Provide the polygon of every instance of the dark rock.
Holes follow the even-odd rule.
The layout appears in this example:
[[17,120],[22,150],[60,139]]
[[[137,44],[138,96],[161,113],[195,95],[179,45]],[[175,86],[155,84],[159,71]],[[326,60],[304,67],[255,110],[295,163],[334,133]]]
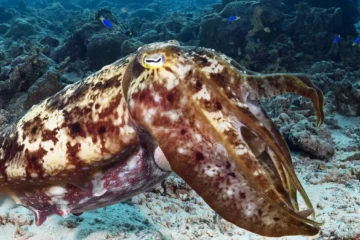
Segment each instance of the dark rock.
[[314,124],[310,123],[305,119],[297,123],[292,126],[289,131],[286,135],[286,139],[289,143],[290,148],[303,151],[315,157],[320,159],[327,160],[333,156],[335,152],[335,148],[331,138],[330,132],[324,128],[315,128]]
[[[112,14],[110,10],[106,9],[100,9],[95,15],[95,17],[91,17],[92,21],[88,22],[83,25],[78,29],[68,38],[59,46],[51,52],[50,57],[57,62],[63,62],[66,58],[70,57],[70,61],[75,61],[79,60],[92,59],[94,58],[93,51],[95,48],[97,52],[98,51],[97,47],[100,43],[105,50],[105,51],[109,51],[109,47],[102,44],[108,40],[110,45],[115,46],[116,39],[111,39],[113,35],[120,36],[119,27],[114,26],[111,30],[103,25],[103,23],[98,19],[102,16],[104,17],[116,25],[118,23],[116,19]],[[114,59],[113,56],[117,52],[114,49],[115,53],[110,53],[109,59]],[[91,47],[93,53],[89,53],[92,56],[88,56],[88,47]],[[95,66],[99,67],[100,64],[96,65],[93,60],[91,68]],[[123,41],[122,35],[118,41]],[[106,34],[110,34],[108,38]],[[102,36],[105,39],[101,39]]]
[[138,38],[141,42],[146,43],[151,43],[157,41],[159,39],[159,35],[157,31],[155,30],[150,30],[148,31]]
[[57,47],[50,55],[51,58],[57,62],[61,62],[67,58],[68,57],[70,57],[71,61],[73,61],[86,58],[87,50],[84,37],[80,34],[79,33],[75,33],[66,40],[65,43]]
[[8,79],[11,72],[11,70],[12,70],[10,66],[3,66],[5,67],[1,67],[0,72],[0,81],[3,81],[7,79],[7,77]]
[[331,61],[321,61],[313,64],[308,71],[310,73],[325,73],[330,72],[334,69],[335,63]]
[[26,112],[26,109],[24,109],[24,104],[26,100],[27,96],[27,93],[23,92],[19,92],[14,94],[13,94],[11,99],[7,105],[6,110],[7,111],[11,114],[17,116],[19,116],[24,113],[25,110]]
[[47,57],[39,54],[40,55],[35,55],[27,56],[23,58],[19,57],[12,62],[12,69],[8,79],[4,81],[0,81],[0,95],[10,95],[20,91],[25,91],[41,76],[48,70],[51,65],[55,65],[53,61]]
[[58,92],[62,88],[60,80],[60,76],[58,72],[50,71],[41,76],[29,89],[26,99],[24,103],[24,108],[27,109],[31,108],[33,105],[37,104],[41,101],[48,97],[53,95]]
[[3,34],[7,32],[10,28],[11,27],[7,24],[0,24],[0,34]]
[[46,45],[52,47],[57,47],[59,44],[59,40],[56,39],[50,36],[45,36],[44,38],[40,40],[40,43],[44,45]]
[[19,11],[23,11],[23,12],[28,10],[27,4],[26,4],[24,0],[19,0],[18,2],[18,6],[17,7]]
[[[340,34],[344,36],[348,35],[352,35],[352,36],[356,35],[354,25],[356,22],[359,15],[358,4],[358,0],[344,0],[340,1],[336,0],[319,0],[315,1],[311,0],[284,0],[284,5],[288,7],[288,11],[292,10],[292,7],[299,3],[307,3],[310,7],[314,7],[326,9],[333,8],[340,8],[342,13],[346,13],[341,16],[341,18],[336,21],[332,22],[333,26],[327,30],[331,30],[335,33]],[[317,11],[321,11],[319,8]]]
[[38,34],[38,32],[32,24],[23,19],[17,19],[17,21],[16,21],[5,35],[5,37],[10,38],[10,37],[16,40],[16,39],[20,39],[22,37],[28,37],[33,35]]
[[4,7],[0,5],[0,23],[5,22],[6,22],[11,19],[12,19],[13,15],[10,13],[6,11],[5,7]]
[[138,48],[144,45],[145,44],[141,42],[136,40],[137,39],[129,39],[124,41],[121,47],[121,51],[123,55],[127,55],[132,53],[136,51],[137,51]]
[[223,40],[225,39],[221,35],[223,31],[220,30],[224,28],[224,24],[223,20],[221,16],[217,14],[212,14],[210,15],[205,16],[201,23],[200,32],[199,36],[200,44],[201,45],[205,47],[213,48],[217,47],[218,51],[222,51],[225,49],[227,50],[226,41]]
[[160,13],[153,10],[152,9],[142,8],[143,9],[138,9],[130,13],[130,17],[133,18],[137,17],[141,19],[146,19],[150,21],[152,21],[160,17]]
[[113,32],[109,34],[107,33],[99,34],[92,37],[89,41],[87,45],[87,57],[90,69],[97,70],[104,66],[113,62],[120,58],[122,56],[121,51],[121,47],[123,43],[127,38],[120,33]]
[[179,34],[178,35],[176,39],[180,40],[178,41],[187,42],[193,40],[198,34],[200,29],[199,26],[194,24],[192,25],[189,24],[182,27]]

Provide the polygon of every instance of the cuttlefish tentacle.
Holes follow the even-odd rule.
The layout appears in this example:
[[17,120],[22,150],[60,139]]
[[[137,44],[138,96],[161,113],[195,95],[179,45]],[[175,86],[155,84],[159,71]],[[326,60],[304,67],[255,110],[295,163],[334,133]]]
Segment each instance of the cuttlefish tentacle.
[[[246,111],[252,111],[255,115],[260,112],[260,119],[262,110],[256,106],[254,101],[258,99],[286,93],[290,91],[299,91],[302,96],[311,97],[317,112],[321,112],[322,110],[317,111],[320,107],[319,104],[320,100],[317,96],[317,91],[311,88],[305,90],[300,87],[306,86],[299,78],[293,77],[297,80],[297,85],[288,85],[287,79],[294,76],[284,74],[280,75],[276,78],[271,75],[261,75],[254,72],[249,72],[250,75],[244,74],[245,70],[237,66],[223,69],[220,75],[218,72],[208,72],[208,77],[218,79],[214,81],[221,87],[223,92],[229,96],[233,102],[241,111],[247,110],[237,117],[251,118],[252,116],[246,113]],[[271,128],[264,128],[263,125],[259,126],[255,119],[247,119],[248,127],[257,132],[257,133],[269,146],[268,153],[273,155],[273,161],[276,166],[280,176],[288,192],[290,198],[294,209],[298,210],[296,198],[296,189],[298,189],[309,208],[313,208],[309,199],[293,171],[291,161],[285,142],[272,139],[278,135],[271,132]],[[211,57],[217,61],[219,65],[230,61],[228,59],[211,54]],[[234,102],[234,95],[242,97],[242,103],[238,103]],[[224,75],[228,75],[228,79],[224,79]],[[253,87],[251,89],[247,88],[249,84]],[[317,114],[318,118],[323,115]],[[254,108],[249,108],[249,105]],[[288,154],[283,155],[284,152]]]
[[[322,91],[314,85],[308,77],[302,74],[262,74],[247,70],[232,59],[224,55],[219,54],[217,55],[213,54],[212,57],[222,64],[227,63],[231,64],[229,72],[232,77],[238,75],[240,79],[240,85],[235,81],[230,81],[226,82],[231,86],[232,89],[238,89],[238,94],[241,95],[252,113],[258,118],[271,133],[276,140],[290,166],[292,167],[292,163],[290,153],[286,144],[277,128],[262,108],[258,100],[288,93],[296,93],[306,98],[310,98],[313,104],[317,118],[316,125],[320,127],[324,120],[323,106],[324,104],[324,97]],[[298,211],[296,188],[286,168],[287,165],[279,164],[278,155],[271,153],[273,161],[276,166],[285,187],[288,191],[294,209]],[[305,200],[309,208],[312,207],[310,201]],[[299,191],[305,198],[304,191]],[[299,187],[302,184],[295,184]],[[315,216],[313,212],[313,217]]]
[[[248,100],[247,103],[249,109],[256,117],[259,121],[263,123],[266,128],[270,131],[276,141],[279,145],[285,157],[292,167],[292,162],[290,152],[288,147],[285,141],[282,137],[280,132],[270,118],[266,113],[258,100]],[[281,178],[282,183],[287,190],[293,206],[296,211],[300,211],[297,203],[297,191],[292,182],[289,175],[287,173],[280,162],[274,153],[271,158],[275,160],[273,162]],[[272,153],[267,153],[270,154]]]
[[[288,93],[296,93],[304,97],[311,99],[312,103],[313,103],[317,119],[316,124],[317,126],[321,126],[324,120],[323,106],[324,104],[324,97],[322,91],[315,86],[308,77],[300,74],[289,75],[287,74],[277,75],[272,74],[270,75],[263,75],[260,77],[253,76],[251,77],[247,77],[244,85],[248,90],[250,92],[248,102],[255,102],[261,99],[283,94]],[[291,159],[287,146],[276,127],[274,125],[268,117],[265,122],[268,127],[280,145],[286,155],[286,159]],[[292,186],[294,185],[289,182],[291,177],[287,171],[285,171],[287,184],[289,188],[289,195],[292,200],[294,208],[298,210],[298,207],[296,199],[296,191]],[[305,197],[304,199],[308,207],[312,208],[310,200]],[[264,120],[266,117],[266,113],[261,109],[262,115]],[[303,197],[305,196],[302,190],[298,189]],[[285,165],[282,166],[286,169]],[[313,212],[313,217],[315,216]],[[302,185],[296,184],[300,186]]]
[[[292,165],[291,155],[287,145],[282,137],[280,132],[272,121],[267,115],[261,105],[259,100],[255,99],[250,100],[247,93],[243,98],[246,102],[249,109],[256,117],[259,121],[263,123],[265,127],[269,130],[280,146],[286,158],[290,165]],[[299,209],[297,201],[297,191],[292,182],[289,176],[283,167],[275,154],[272,154],[273,163],[276,167],[284,186],[287,190],[293,206],[296,211],[300,210]],[[223,54],[215,55],[211,56],[221,63],[226,63],[230,64],[231,68],[229,69],[234,69],[241,74],[256,76],[260,76],[264,74],[248,70],[239,64],[231,58]],[[235,82],[230,82],[230,85],[232,85],[232,88],[239,89],[240,93],[245,92],[240,89],[240,85]]]
[[[130,114],[135,123],[153,137],[170,163],[172,169],[188,183],[211,207],[227,220],[246,229],[265,236],[301,235],[313,235],[319,231],[319,224],[306,218],[307,213],[295,213],[278,170],[273,162],[280,162],[294,185],[300,192],[311,209],[311,203],[295,175],[288,158],[273,135],[250,110],[244,97],[250,92],[244,83],[248,75],[242,75],[234,68],[216,60],[214,52],[204,49],[181,48],[171,44],[158,44],[140,50],[132,66],[132,78],[124,91],[129,93],[127,98]],[[167,59],[159,67],[160,59]],[[242,86],[232,88],[231,83]],[[273,159],[273,155],[280,159]],[[146,64],[142,63],[149,60]]]
[[[220,90],[219,85],[215,87],[211,85],[214,82],[209,82],[209,87],[214,93],[218,101],[222,102],[223,106],[226,106],[235,116],[239,121],[247,127],[247,129],[251,131],[265,142],[269,151],[275,153],[276,157],[278,158],[295,186],[302,196],[308,208],[313,209],[313,207],[310,200],[295,174],[292,167],[286,159],[279,145],[275,140],[272,135],[268,130],[252,113],[246,105],[247,104],[242,103],[233,96],[230,99],[225,93]],[[274,183],[271,183],[271,178],[265,174],[264,178],[268,178],[267,182],[268,186],[264,184],[265,180],[263,179],[258,179],[250,174],[249,173],[248,177],[256,181],[260,181],[256,184],[261,190],[261,191],[265,192],[269,198],[280,206],[281,206],[281,201],[285,201],[283,193],[281,198],[277,195],[281,193],[279,191],[275,191],[271,194],[269,187],[274,186]],[[247,167],[247,163],[239,160],[237,162],[243,169]],[[246,156],[248,161],[250,159],[255,162],[259,162],[256,158],[252,159],[252,156]],[[295,213],[293,217],[298,217]],[[289,211],[290,215],[294,212]],[[238,148],[234,145],[234,149]],[[250,168],[247,170],[251,170]]]
[[[273,77],[273,75],[266,75],[246,69],[234,60],[222,54],[212,56],[220,62],[225,62],[230,64],[232,69],[236,69],[242,75],[253,76],[249,78],[243,77],[246,79],[241,86],[242,87],[253,86],[247,91],[241,91],[247,93],[244,97],[250,109],[256,116],[274,136],[282,149],[284,154],[290,165],[292,165],[290,153],[286,144],[277,128],[262,108],[258,100],[282,94],[293,92],[305,97],[310,97],[314,106],[317,118],[316,125],[320,127],[324,120],[324,114],[323,110],[324,100],[324,96],[320,89],[315,86],[308,77],[302,74],[282,74],[278,77]],[[274,154],[274,163],[277,167],[283,182],[286,182],[285,186],[288,190],[294,208],[298,210],[296,191],[287,172],[275,161],[276,156]],[[240,88],[232,83],[231,83],[232,87]],[[315,89],[317,95],[311,92]]]

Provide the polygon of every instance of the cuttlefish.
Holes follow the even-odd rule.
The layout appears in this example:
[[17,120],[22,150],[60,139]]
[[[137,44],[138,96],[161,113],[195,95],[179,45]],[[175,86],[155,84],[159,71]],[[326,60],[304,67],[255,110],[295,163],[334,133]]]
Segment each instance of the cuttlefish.
[[[309,198],[295,174],[289,149],[277,128],[260,105],[260,100],[285,93],[296,93],[311,100],[317,117],[316,125],[320,126],[324,119],[323,108],[324,100],[322,92],[305,76],[300,74],[261,74],[249,71],[230,58],[211,49],[181,46],[175,41],[145,45],[133,54],[123,58],[48,98],[32,108],[16,122],[4,129],[0,134],[0,189],[20,204],[33,211],[37,225],[41,225],[49,215],[57,214],[64,217],[119,202],[151,188],[163,180],[173,171],[194,189],[214,211],[226,220],[242,228],[264,236],[277,237],[287,235],[314,235],[319,232],[321,224],[315,221],[313,207]],[[297,193],[307,205],[306,209],[299,209]]]

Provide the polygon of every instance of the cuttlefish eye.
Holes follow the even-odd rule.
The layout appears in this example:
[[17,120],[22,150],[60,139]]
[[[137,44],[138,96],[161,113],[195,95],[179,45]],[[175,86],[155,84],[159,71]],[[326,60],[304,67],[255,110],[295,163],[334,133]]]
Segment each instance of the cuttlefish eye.
[[154,54],[148,54],[144,53],[142,57],[142,65],[144,68],[153,69],[159,68],[163,66],[165,62],[165,55],[163,54],[158,53]]

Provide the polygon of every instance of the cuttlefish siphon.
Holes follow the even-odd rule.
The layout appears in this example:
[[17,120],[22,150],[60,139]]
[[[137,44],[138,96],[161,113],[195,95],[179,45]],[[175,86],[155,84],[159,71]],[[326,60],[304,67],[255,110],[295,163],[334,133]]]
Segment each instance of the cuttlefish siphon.
[[[33,211],[37,225],[41,225],[49,215],[57,214],[64,217],[71,213],[75,214],[116,203],[149,189],[163,180],[173,171],[194,189],[216,213],[228,221],[242,228],[264,236],[277,237],[287,235],[314,235],[319,232],[321,223],[315,223],[313,205],[295,174],[289,150],[279,131],[260,105],[261,99],[288,93],[296,93],[311,100],[315,110],[318,127],[324,120],[323,108],[324,100],[322,92],[305,76],[300,74],[261,74],[249,71],[227,56],[206,48],[180,46],[176,41],[144,45],[135,53],[123,58],[80,81],[67,87],[33,107],[17,121],[0,132],[0,189],[20,204]],[[303,199],[307,208],[301,211],[298,205],[297,192]]]

